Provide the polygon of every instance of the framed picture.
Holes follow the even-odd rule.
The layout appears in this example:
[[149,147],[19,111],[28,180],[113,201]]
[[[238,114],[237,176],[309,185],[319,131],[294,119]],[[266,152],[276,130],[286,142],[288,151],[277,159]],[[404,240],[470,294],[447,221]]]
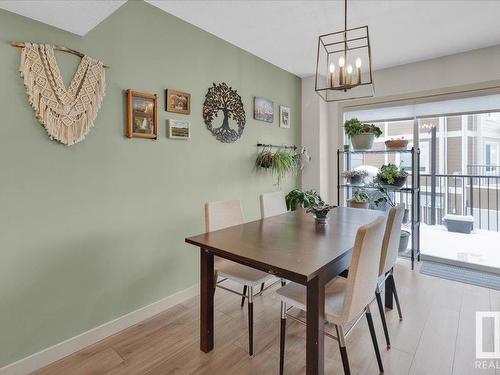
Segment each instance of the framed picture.
[[179,139],[186,139],[186,140],[190,138],[190,123],[187,121],[183,120],[169,119],[167,122],[168,134],[168,138]]
[[175,90],[170,89],[166,89],[166,111],[171,112],[183,114],[190,114],[190,104],[191,94],[182,92]]
[[157,95],[137,92],[128,89],[127,94],[127,136],[130,138],[136,137],[141,138],[157,139],[158,135],[157,120]]
[[290,128],[291,122],[291,117],[290,108],[285,106],[281,106],[279,107],[280,111],[280,125],[278,125],[282,128]]
[[274,105],[273,101],[264,98],[258,97],[254,97],[254,120],[264,121],[270,123],[274,123]]

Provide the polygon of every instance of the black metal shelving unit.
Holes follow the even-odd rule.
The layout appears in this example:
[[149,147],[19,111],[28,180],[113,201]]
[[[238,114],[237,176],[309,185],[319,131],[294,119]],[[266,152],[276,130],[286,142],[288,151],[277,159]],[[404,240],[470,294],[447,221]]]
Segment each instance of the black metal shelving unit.
[[[382,150],[350,151],[337,150],[337,201],[339,205],[346,202],[346,198],[341,202],[341,193],[344,192],[344,198],[351,194],[352,189],[370,189],[379,190],[382,188],[389,192],[393,192],[395,199],[396,193],[408,195],[411,201],[410,206],[410,213],[411,219],[408,224],[403,225],[403,229],[409,229],[411,233],[411,247],[410,251],[411,265],[413,270],[415,260],[420,261],[420,165],[420,151],[417,147],[412,149]],[[411,183],[406,185],[401,188],[376,185],[377,184],[359,185],[355,185],[343,183],[342,170],[350,170],[351,160],[351,155],[360,154],[411,154]]]

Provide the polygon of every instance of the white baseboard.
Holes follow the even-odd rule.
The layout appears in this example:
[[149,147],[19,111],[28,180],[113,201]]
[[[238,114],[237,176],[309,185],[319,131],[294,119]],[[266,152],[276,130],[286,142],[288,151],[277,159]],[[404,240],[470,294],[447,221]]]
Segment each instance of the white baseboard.
[[0,369],[0,375],[26,375],[93,344],[151,317],[160,313],[165,310],[183,302],[195,296],[199,293],[199,285],[197,284],[158,301],[122,316],[62,342],[1,368]]

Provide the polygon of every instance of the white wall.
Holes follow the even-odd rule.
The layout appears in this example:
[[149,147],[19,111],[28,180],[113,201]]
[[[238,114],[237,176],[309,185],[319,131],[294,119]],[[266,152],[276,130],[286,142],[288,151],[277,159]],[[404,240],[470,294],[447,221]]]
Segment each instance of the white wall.
[[315,188],[320,190],[329,202],[336,203],[336,149],[342,145],[341,116],[344,107],[352,105],[368,105],[391,100],[428,96],[494,87],[500,88],[500,45],[491,47],[395,67],[374,72],[375,94],[374,98],[337,103],[324,103],[314,90],[314,76],[302,79],[302,144],[308,148],[314,156],[308,168],[304,171],[302,183],[304,188]]

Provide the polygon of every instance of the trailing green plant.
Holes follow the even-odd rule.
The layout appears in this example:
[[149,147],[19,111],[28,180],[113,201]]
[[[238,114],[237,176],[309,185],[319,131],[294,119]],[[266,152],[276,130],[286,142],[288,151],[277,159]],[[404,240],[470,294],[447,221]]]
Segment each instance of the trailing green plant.
[[255,163],[256,168],[270,171],[277,176],[277,185],[279,186],[283,178],[288,174],[298,174],[304,167],[307,162],[310,161],[310,157],[305,147],[302,147],[298,152],[284,149],[279,149],[274,152],[267,148],[264,149],[258,153]]
[[375,179],[375,183],[382,183],[386,181],[390,185],[394,185],[396,178],[407,177],[408,173],[403,168],[395,166],[397,165],[391,163],[387,164],[383,164]]
[[371,199],[369,195],[365,191],[361,189],[361,190],[356,191],[351,198],[350,201],[360,203],[370,203]]
[[301,208],[306,208],[314,204],[319,204],[317,203],[323,202],[321,198],[317,193],[317,192],[313,190],[305,191],[298,189],[294,189],[287,194],[285,198],[288,211],[294,211],[298,208],[303,207]]
[[364,178],[368,176],[368,172],[363,170],[349,170],[351,171],[346,171],[342,173],[342,176],[349,179],[355,177],[360,176],[358,177]]
[[374,134],[376,138],[380,137],[382,134],[382,130],[378,127],[373,124],[363,123],[356,118],[351,118],[353,119],[346,120],[344,124],[345,132],[347,136],[351,137],[356,135],[365,134]]
[[299,151],[293,155],[294,160],[295,164],[295,171],[298,172],[302,170],[306,164],[308,162],[312,159],[311,158],[306,148],[305,147],[301,147],[300,151]]
[[316,218],[321,219],[323,219],[327,217],[330,210],[334,208],[335,206],[327,204],[324,202],[319,202],[308,207],[306,212],[314,214]]

